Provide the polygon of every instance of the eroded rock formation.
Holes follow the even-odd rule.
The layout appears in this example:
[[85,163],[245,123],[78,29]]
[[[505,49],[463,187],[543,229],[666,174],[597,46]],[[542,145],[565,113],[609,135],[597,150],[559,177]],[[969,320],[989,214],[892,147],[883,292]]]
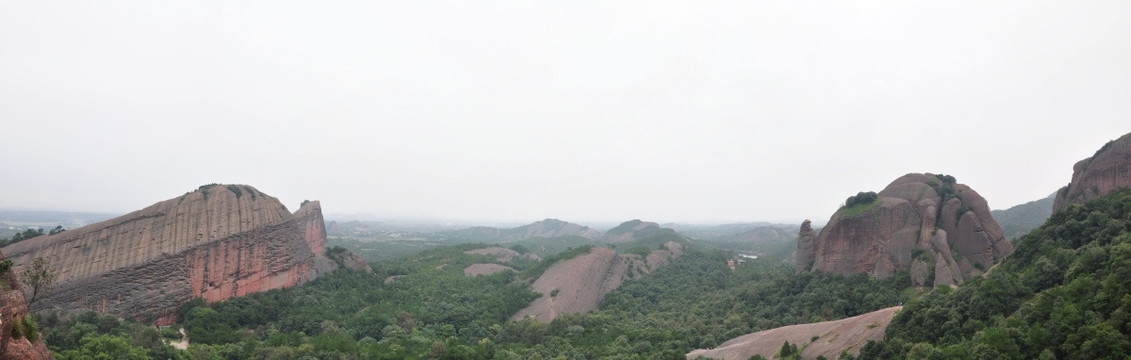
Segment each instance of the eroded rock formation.
[[[20,285],[15,271],[10,269],[0,275],[0,359],[27,359],[31,360],[48,359],[54,358],[43,342],[41,338],[34,342],[29,341],[25,335],[15,339],[12,333],[12,325],[18,321],[22,322],[26,318],[28,311],[24,293],[20,289]],[[6,260],[4,254],[0,252],[0,261]]]
[[796,267],[799,272],[809,270],[831,273],[865,273],[882,278],[900,271],[910,271],[914,285],[947,285],[960,283],[966,279],[983,273],[1013,251],[1012,245],[1004,238],[1001,228],[991,216],[985,200],[968,186],[955,183],[953,177],[930,174],[908,174],[897,179],[880,192],[875,200],[839,209],[812,242],[799,241]]
[[1101,197],[1120,187],[1131,187],[1131,132],[1104,145],[1091,157],[1081,160],[1074,165],[1072,179],[1068,186],[1062,188],[1057,192],[1053,207],[1054,213],[1072,204],[1083,203],[1096,198]]
[[335,268],[335,263],[325,257],[326,234],[319,202],[305,202],[293,215],[276,199],[245,185],[206,185],[195,191],[116,218],[49,236],[43,236],[3,248],[17,264],[17,271],[36,257],[43,257],[59,270],[60,277],[56,286],[43,300],[35,304],[36,309],[56,309],[70,312],[88,310],[168,324],[173,319],[177,306],[196,297],[212,302],[257,292],[291,286],[310,280]]
[[800,359],[810,359],[822,356],[828,359],[836,359],[844,350],[853,355],[859,354],[861,348],[870,340],[879,340],[883,338],[890,322],[902,307],[897,306],[845,319],[823,322],[788,326],[761,331],[741,336],[727,341],[715,348],[694,350],[686,355],[687,360],[701,357],[730,360],[746,360],[758,354],[770,360],[780,350],[783,343],[795,344],[802,349]]
[[561,314],[586,312],[597,309],[604,296],[621,285],[625,279],[644,275],[666,264],[683,253],[682,245],[675,242],[665,243],[666,250],[655,250],[646,257],[632,254],[618,254],[614,250],[603,247],[594,247],[589,253],[560,262],[547,269],[533,284],[533,290],[543,295],[512,316],[511,320],[520,320],[527,317],[532,317],[540,321],[549,322]]

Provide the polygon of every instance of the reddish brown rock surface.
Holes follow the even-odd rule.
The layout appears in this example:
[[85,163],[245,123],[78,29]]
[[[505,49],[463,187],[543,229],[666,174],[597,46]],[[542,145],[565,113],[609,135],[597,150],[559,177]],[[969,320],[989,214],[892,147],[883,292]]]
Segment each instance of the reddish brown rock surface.
[[1091,157],[1081,160],[1074,165],[1072,180],[1068,185],[1057,192],[1053,207],[1054,213],[1072,204],[1082,203],[1103,196],[1120,187],[1131,187],[1131,132],[1104,145]]
[[[25,337],[13,338],[11,325],[18,319],[22,320],[26,317],[28,311],[24,294],[20,289],[18,279],[15,270],[10,270],[0,276],[0,359],[27,359],[31,360],[46,359],[55,359],[40,338],[34,344]],[[0,252],[0,261],[5,259],[4,254]]]
[[319,202],[308,202],[292,214],[276,199],[245,185],[209,185],[182,196],[161,202],[123,216],[51,236],[43,236],[3,248],[14,261],[18,271],[36,257],[43,257],[59,270],[59,282],[44,299],[35,304],[36,310],[53,309],[71,312],[89,310],[144,320],[155,319],[159,324],[171,321],[177,306],[197,296],[211,302],[301,283],[333,270],[336,264],[325,257],[326,234]]
[[804,238],[799,241],[796,266],[798,271],[810,270],[831,273],[867,273],[875,277],[885,277],[900,271],[910,271],[913,283],[917,285],[944,285],[957,284],[970,277],[979,275],[1013,252],[1013,246],[1005,239],[1000,227],[991,216],[985,200],[966,185],[953,183],[953,178],[928,174],[908,174],[894,181],[878,194],[879,198],[872,203],[838,210],[814,240],[808,241]]
[[797,345],[801,350],[801,359],[812,359],[822,355],[828,359],[835,359],[844,351],[854,355],[859,354],[861,348],[870,340],[879,340],[883,338],[890,322],[902,307],[897,306],[845,319],[825,322],[795,325],[767,330],[740,336],[725,342],[716,348],[694,350],[686,355],[687,359],[694,359],[701,356],[708,358],[732,360],[744,360],[756,355],[760,355],[771,360],[785,341]]
[[543,295],[512,316],[511,320],[520,320],[527,317],[532,317],[540,321],[549,322],[561,314],[586,312],[597,309],[604,296],[609,292],[617,288],[625,279],[639,276],[648,273],[668,263],[671,259],[682,255],[682,245],[674,241],[665,244],[668,250],[655,250],[645,258],[632,254],[618,254],[614,250],[603,247],[595,247],[588,253],[557,263],[545,271],[533,284],[533,290]]

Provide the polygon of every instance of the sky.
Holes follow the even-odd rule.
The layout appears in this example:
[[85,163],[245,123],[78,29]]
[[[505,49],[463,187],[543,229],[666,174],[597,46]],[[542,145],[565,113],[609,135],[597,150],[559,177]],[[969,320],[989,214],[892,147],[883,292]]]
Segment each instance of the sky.
[[912,172],[948,173],[980,193],[994,210],[1042,198],[1069,182],[1073,164],[1131,129],[1131,2],[1125,1],[357,1],[0,1],[0,208],[127,213],[211,183],[246,183],[281,200],[293,212],[304,199],[320,200],[325,213],[467,222],[528,221],[550,218],[579,222],[646,221],[696,223],[826,221],[847,196],[863,191],[879,191],[898,176]]

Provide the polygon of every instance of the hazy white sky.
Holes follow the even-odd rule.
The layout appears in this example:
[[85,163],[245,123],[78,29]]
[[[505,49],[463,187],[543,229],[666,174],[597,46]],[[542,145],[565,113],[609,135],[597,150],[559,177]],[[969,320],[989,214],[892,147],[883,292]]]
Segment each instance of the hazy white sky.
[[319,199],[326,213],[364,213],[392,217],[439,217],[469,221],[529,221],[550,217],[579,222],[641,219],[660,222],[825,221],[847,195],[880,189],[905,172],[950,173],[985,196],[994,209],[1042,198],[1070,181],[1072,164],[1131,129],[1131,1],[959,1],[929,2],[731,1],[356,1],[0,1],[0,208],[128,212],[213,182],[249,184],[282,200],[293,211],[302,199]]

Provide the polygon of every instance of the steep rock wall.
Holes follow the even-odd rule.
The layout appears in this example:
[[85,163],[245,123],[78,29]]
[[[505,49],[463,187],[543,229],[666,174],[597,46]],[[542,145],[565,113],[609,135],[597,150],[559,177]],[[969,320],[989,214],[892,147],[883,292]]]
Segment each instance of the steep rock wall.
[[[26,359],[30,360],[49,359],[54,359],[52,355],[43,342],[41,338],[34,342],[29,341],[26,337],[13,338],[11,325],[18,319],[23,320],[27,315],[28,311],[24,293],[20,290],[18,278],[15,271],[10,270],[0,276],[0,359]],[[4,254],[0,251],[0,261],[6,260]]]
[[1068,185],[1057,192],[1053,207],[1053,212],[1057,212],[1071,204],[1083,203],[1096,198],[1101,197],[1120,187],[1131,187],[1131,132],[1104,145],[1091,157],[1081,160],[1074,165],[1072,180]]
[[878,194],[878,199],[869,204],[838,210],[813,241],[799,240],[796,268],[799,272],[809,270],[831,273],[867,273],[882,278],[900,271],[909,271],[915,285],[944,285],[956,284],[984,272],[1013,251],[1012,245],[1006,240],[999,225],[992,218],[985,200],[966,185],[954,183],[953,178],[928,174],[908,174],[894,181]]
[[251,293],[290,286],[307,281],[334,269],[334,263],[325,258],[326,235],[319,202],[308,202],[292,214],[276,199],[245,185],[209,185],[177,198],[164,201],[120,217],[58,234],[36,238],[3,248],[20,269],[36,257],[46,258],[60,273],[58,284],[34,309],[56,309],[70,312],[88,310],[165,323],[172,320],[177,306],[195,297],[201,297],[208,301],[218,301]]

